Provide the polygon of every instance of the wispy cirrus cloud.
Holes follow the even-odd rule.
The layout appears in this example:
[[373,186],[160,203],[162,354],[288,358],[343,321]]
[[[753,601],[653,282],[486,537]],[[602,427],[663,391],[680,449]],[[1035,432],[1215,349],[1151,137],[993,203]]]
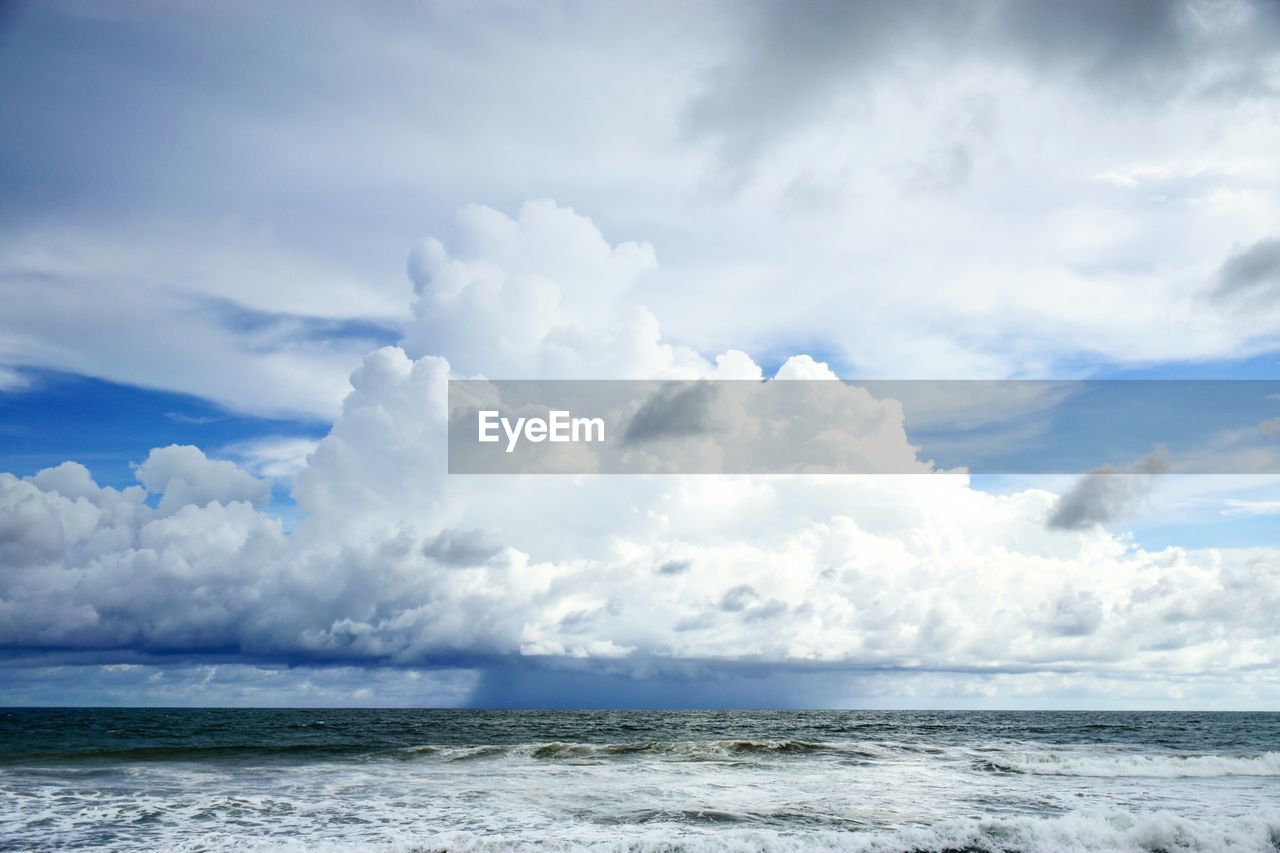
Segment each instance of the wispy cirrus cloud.
[[1224,499],[1225,508],[1219,511],[1222,515],[1233,516],[1259,516],[1280,515],[1280,501],[1269,500]]

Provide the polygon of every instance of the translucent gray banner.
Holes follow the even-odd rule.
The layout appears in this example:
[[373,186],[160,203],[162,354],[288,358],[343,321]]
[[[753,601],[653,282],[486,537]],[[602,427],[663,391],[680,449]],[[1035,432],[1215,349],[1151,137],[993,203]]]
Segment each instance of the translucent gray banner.
[[1233,474],[1280,474],[1280,380],[1059,380],[935,381],[918,380],[832,381],[653,380],[454,380],[449,383],[448,465],[451,474],[920,474],[951,470],[980,474],[1071,474],[1087,472]]

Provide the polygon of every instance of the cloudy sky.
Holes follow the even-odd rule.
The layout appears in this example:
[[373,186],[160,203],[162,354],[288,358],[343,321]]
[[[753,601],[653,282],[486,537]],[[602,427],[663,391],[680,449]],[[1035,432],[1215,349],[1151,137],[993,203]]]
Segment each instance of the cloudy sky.
[[[641,477],[451,477],[445,473],[444,390],[452,378],[1280,379],[1280,8],[1260,0],[843,3],[101,3],[54,0],[0,10],[0,472],[0,639],[0,689],[9,703],[1274,708],[1280,700],[1280,476],[1280,401],[1194,452],[1241,451],[1222,474],[1189,476],[1156,447],[1114,464],[1125,476]],[[910,417],[881,436],[892,454],[918,453]],[[1008,404],[1006,428],[1015,441],[1027,407]]]

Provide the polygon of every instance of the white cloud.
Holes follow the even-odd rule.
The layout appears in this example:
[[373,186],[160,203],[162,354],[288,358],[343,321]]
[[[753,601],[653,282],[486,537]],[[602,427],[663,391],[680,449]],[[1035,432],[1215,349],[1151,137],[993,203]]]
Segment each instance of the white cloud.
[[230,445],[222,450],[222,454],[235,460],[254,476],[274,480],[289,480],[305,469],[308,458],[318,444],[318,440],[291,436],[278,437],[268,436]]
[[8,368],[0,367],[0,392],[21,390],[29,387],[30,383],[28,379],[20,373],[14,370]]
[[[268,485],[228,462],[209,460],[195,448],[158,448],[137,471],[148,493],[162,493],[157,510],[146,505],[144,489],[100,489],[82,467],[70,463],[28,479],[0,476],[0,642],[24,647],[199,655],[234,649],[257,658],[297,662],[427,663],[574,660],[641,678],[670,665],[776,664],[780,666],[1043,673],[1047,678],[1081,670],[1091,677],[1213,679],[1268,663],[1280,652],[1272,626],[1280,600],[1280,556],[1275,552],[1149,551],[1100,527],[1064,532],[1044,529],[1057,495],[1031,487],[1002,496],[976,491],[965,476],[935,474],[897,477],[448,477],[444,466],[446,386],[456,348],[468,371],[510,370],[531,379],[588,367],[600,349],[586,318],[625,330],[634,271],[654,263],[648,250],[611,246],[587,221],[564,209],[544,204],[511,219],[491,211],[469,210],[461,230],[467,250],[437,244],[411,337],[434,328],[441,350],[414,359],[398,346],[378,349],[354,372],[341,415],[295,479],[294,497],[305,516],[290,532],[263,510]],[[689,377],[756,370],[741,354],[709,361],[665,343],[655,327],[607,371],[623,377],[654,368]],[[532,318],[530,335],[491,354],[441,325],[470,287],[525,294],[509,305],[500,298],[474,316],[483,335],[507,328],[534,303],[552,306]],[[779,372],[825,376],[818,362],[800,356]],[[913,453],[898,421],[898,451]],[[588,287],[600,275],[605,295]]]
[[1257,500],[1227,499],[1222,502],[1227,506],[1221,510],[1221,515],[1234,516],[1257,516],[1280,515],[1280,501],[1274,500]]
[[838,378],[826,363],[816,361],[808,355],[797,355],[789,358],[780,368],[775,375],[776,379],[791,380],[833,380]]
[[[534,5],[499,17],[429,3],[393,20],[319,2],[295,27],[298,41],[238,56],[234,67],[193,67],[190,57],[222,55],[224,40],[279,24],[266,10],[130,11],[78,54],[74,70],[52,61],[66,10],[54,3],[14,17],[5,58],[31,85],[0,102],[15,179],[0,248],[0,368],[47,367],[198,395],[246,412],[334,417],[368,342],[320,323],[407,322],[411,295],[401,273],[405,242],[424,225],[443,235],[453,209],[477,198],[509,211],[523,198],[555,197],[638,241],[602,256],[598,236],[530,206],[512,221],[474,207],[444,256],[424,245],[411,263],[432,311],[419,317],[405,344],[412,356],[440,351],[430,337],[445,339],[461,373],[514,369],[528,356],[573,375],[684,368],[691,349],[781,355],[816,346],[837,369],[887,377],[1061,376],[1100,364],[1246,357],[1275,346],[1280,318],[1274,311],[1238,311],[1204,299],[1225,260],[1280,233],[1280,133],[1269,106],[1275,91],[1275,20],[1265,3],[1167,4],[1081,16],[1055,8],[1061,26],[1029,26],[1014,4],[994,3],[984,14],[924,20],[901,8],[836,10],[826,17],[711,2],[673,14],[649,6],[580,8],[570,17]],[[580,242],[571,269],[548,269],[536,250],[541,238]],[[472,263],[472,239],[511,251],[500,282]],[[499,327],[485,305],[498,293],[525,301],[525,322]],[[85,128],[111,126],[104,144],[84,147]],[[663,246],[663,267],[653,270],[645,240]],[[654,317],[661,317],[669,349],[654,348]],[[608,296],[628,287],[644,297],[609,304]],[[479,323],[473,343],[452,323]],[[647,350],[653,365],[614,352]],[[278,91],[306,92],[281,109]],[[817,34],[819,50],[795,52]],[[169,51],[137,50],[154,39]],[[279,90],[247,84],[271,77]]]
[[[409,270],[418,298],[402,347],[412,357],[447,352],[452,368],[460,374],[504,378],[539,376],[562,378],[654,378],[706,375],[716,370],[692,349],[661,343],[656,317],[634,301],[632,292],[641,277],[658,265],[651,245],[631,242],[610,246],[592,221],[549,200],[525,203],[514,220],[490,208],[472,204],[460,211],[455,248],[432,238],[425,240],[410,255]],[[726,369],[738,374],[755,367],[741,354],[727,354]]]
[[144,387],[183,391],[253,414],[332,417],[349,389],[346,377],[369,347],[368,339],[314,339],[291,318],[256,317],[244,322],[222,316],[218,306],[194,301],[177,290],[151,291],[111,277],[109,269],[79,278],[55,279],[0,270],[0,288],[7,308],[0,320],[0,358],[18,365],[65,371]]
[[232,462],[209,460],[197,447],[172,445],[164,448],[153,449],[145,461],[137,468],[137,480],[151,492],[163,495],[158,508],[162,514],[170,514],[185,506],[201,507],[215,500],[224,504],[239,501],[248,502],[260,510],[270,498],[270,485],[243,471]]

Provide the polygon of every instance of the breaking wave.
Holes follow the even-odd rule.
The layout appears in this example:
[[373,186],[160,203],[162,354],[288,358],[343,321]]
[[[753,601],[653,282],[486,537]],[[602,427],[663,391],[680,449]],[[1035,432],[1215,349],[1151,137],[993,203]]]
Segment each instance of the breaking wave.
[[[893,831],[854,832],[837,830],[798,832],[722,827],[701,832],[657,826],[604,836],[571,831],[539,838],[446,833],[425,842],[406,841],[383,844],[321,843],[300,847],[291,843],[269,844],[256,849],[264,851],[306,850],[321,853],[351,850],[372,853],[497,853],[531,851],[562,853],[795,853],[818,850],[833,853],[1127,853],[1275,853],[1280,850],[1280,815],[1194,821],[1164,812],[1081,812],[1049,818],[1028,817],[954,820]],[[177,850],[219,850],[217,842],[207,838],[193,846],[177,846]]]
[[1206,778],[1235,776],[1280,777],[1280,751],[1253,755],[1197,755],[1125,753],[1113,754],[1094,752],[1079,754],[1049,751],[1008,754],[995,758],[986,758],[982,768],[993,771],[1048,776],[1185,778]]
[[538,761],[585,761],[636,758],[699,761],[730,760],[740,758],[796,757],[823,754],[853,759],[871,760],[883,756],[885,751],[868,744],[828,743],[795,739],[722,739],[671,741],[656,740],[603,744],[555,741],[539,743],[453,747],[430,745],[411,747],[401,751],[403,756],[433,758],[450,762],[503,757],[523,758]]
[[517,851],[632,853],[797,853],[808,850],[871,853],[1280,853],[1280,745],[1275,715],[905,714],[663,712],[623,714],[585,712],[491,713],[327,712],[323,721],[310,711],[135,711],[12,712],[0,727],[0,849],[363,851],[394,853]]

